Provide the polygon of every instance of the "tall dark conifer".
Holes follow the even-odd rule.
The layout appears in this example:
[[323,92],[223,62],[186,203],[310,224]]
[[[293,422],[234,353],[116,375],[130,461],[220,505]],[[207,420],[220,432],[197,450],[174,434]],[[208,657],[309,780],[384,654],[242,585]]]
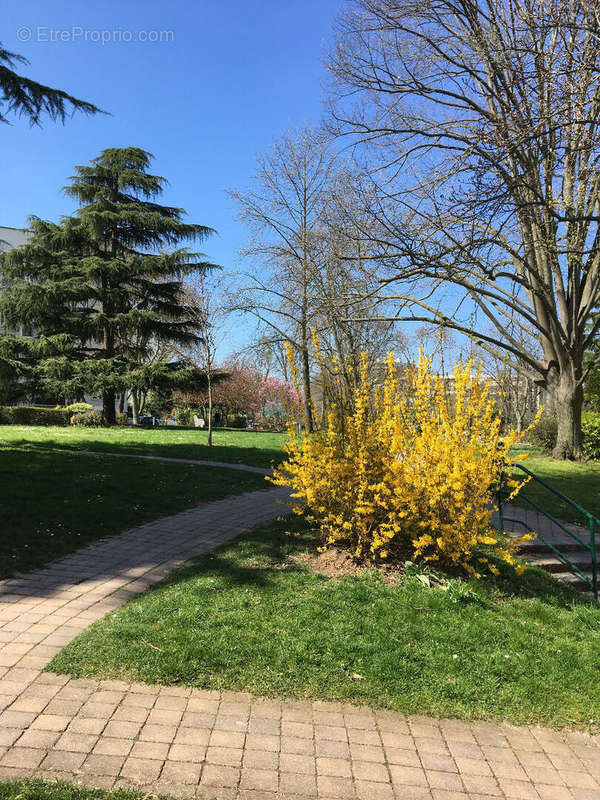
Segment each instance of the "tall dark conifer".
[[14,114],[27,117],[32,125],[39,125],[41,117],[45,115],[54,121],[58,120],[64,122],[66,117],[78,111],[88,114],[97,114],[101,110],[91,103],[77,99],[64,91],[46,86],[19,74],[13,69],[17,64],[28,65],[28,60],[20,55],[3,49],[0,42],[0,122],[8,122],[7,114]]
[[[4,270],[10,285],[0,303],[0,312],[13,327],[28,325],[44,336],[61,343],[54,356],[47,357],[41,366],[53,386],[69,397],[85,391],[92,394],[102,392],[104,416],[109,424],[115,422],[115,394],[129,387],[152,342],[191,343],[197,338],[194,312],[185,303],[182,279],[188,274],[212,267],[202,255],[179,245],[187,241],[204,240],[214,232],[210,227],[184,222],[184,210],[156,202],[165,185],[165,179],[148,173],[152,155],[138,148],[112,148],[106,150],[88,166],[79,166],[65,191],[82,203],[73,217],[63,219],[59,225],[32,219],[30,242],[6,255]],[[71,341],[72,352],[65,355],[65,336]]]

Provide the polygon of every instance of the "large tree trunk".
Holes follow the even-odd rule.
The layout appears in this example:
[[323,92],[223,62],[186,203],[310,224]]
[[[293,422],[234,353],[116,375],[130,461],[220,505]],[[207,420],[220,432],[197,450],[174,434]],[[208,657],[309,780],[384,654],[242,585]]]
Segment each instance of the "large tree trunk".
[[105,390],[103,393],[103,415],[106,423],[110,425],[116,425],[116,420],[115,404],[116,396],[114,390]]
[[556,444],[553,453],[554,458],[567,459],[574,459],[581,458],[583,454],[582,441],[582,426],[583,390],[572,371],[565,370],[560,372],[552,393],[552,403],[557,419],[558,427]]

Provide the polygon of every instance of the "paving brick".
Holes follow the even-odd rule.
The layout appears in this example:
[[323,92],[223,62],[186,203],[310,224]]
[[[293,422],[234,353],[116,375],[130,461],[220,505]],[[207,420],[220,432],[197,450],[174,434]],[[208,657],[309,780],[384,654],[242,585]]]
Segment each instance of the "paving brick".
[[346,728],[342,726],[334,726],[314,725],[314,735],[316,740],[329,740],[346,742],[348,740],[348,736]]
[[25,731],[18,741],[18,747],[38,748],[47,750],[51,748],[57,740],[61,734],[55,731],[49,731],[33,729]]
[[143,741],[162,742],[169,743],[173,741],[177,732],[177,726],[155,725],[145,724],[142,728],[139,734],[139,738]]
[[457,767],[455,761],[450,756],[437,753],[423,752],[419,751],[419,756],[421,760],[422,764],[425,769],[435,770],[449,772],[457,772]]
[[279,792],[283,797],[294,796],[300,798],[313,798],[317,791],[316,776],[312,775],[295,773],[279,772]]
[[418,753],[414,750],[406,750],[394,748],[386,748],[385,753],[388,763],[400,766],[413,767],[421,767],[421,761]]
[[204,761],[207,747],[199,745],[189,745],[179,744],[175,741],[171,746],[169,750],[169,760],[183,761],[197,763]]
[[460,776],[456,773],[426,769],[425,771],[427,780],[429,785],[432,789],[441,789],[451,791],[462,792],[464,789],[463,783]]
[[240,767],[242,760],[243,750],[240,748],[213,746],[209,746],[206,751],[205,759],[207,763],[235,767]]
[[150,783],[158,778],[162,768],[162,762],[152,759],[147,759],[128,757],[122,766],[120,774],[125,777],[140,783]]
[[36,713],[32,712],[6,710],[0,714],[0,728],[24,728],[31,724],[36,719]]
[[525,782],[529,780],[526,771],[518,764],[502,761],[498,762],[490,761],[488,763],[493,772],[496,777],[511,780]]
[[53,699],[47,705],[45,709],[45,714],[51,714],[71,717],[77,714],[82,705],[79,701]]
[[382,745],[381,737],[378,731],[374,730],[357,729],[349,728],[347,731],[350,743],[378,747]]
[[16,741],[20,738],[24,731],[20,729],[10,728],[6,728],[4,729],[0,729],[0,746],[4,747],[8,747],[12,745]]
[[540,800],[597,800],[597,794],[592,795],[590,792],[587,796],[580,794],[573,794],[569,788],[549,785],[541,785],[536,787],[540,798]]
[[166,761],[161,772],[161,780],[171,782],[175,784],[191,784],[195,785],[199,782],[202,769],[200,764],[178,762],[176,761]]
[[468,793],[486,795],[497,796],[501,795],[501,791],[497,782],[493,777],[487,776],[465,774],[461,776],[465,788]]
[[[210,742],[211,732],[209,729],[200,729],[184,728],[180,727],[177,732],[174,741],[175,744],[198,746],[206,746]],[[239,740],[237,738],[233,738],[231,733],[226,741],[233,744]],[[227,746],[226,742],[223,746]]]
[[107,724],[106,720],[91,718],[85,718],[75,717],[70,723],[67,728],[67,732],[93,734],[99,735],[104,730]]
[[246,769],[241,769],[240,788],[261,791],[277,792],[279,784],[279,778],[278,773],[274,770]]
[[487,762],[482,760],[458,757],[455,760],[458,770],[462,774],[477,776],[491,776],[492,774],[491,768]]
[[253,733],[271,735],[279,735],[280,731],[280,721],[277,719],[251,717],[248,724],[248,731]]
[[79,770],[87,756],[83,753],[79,753],[63,751],[54,751],[48,753],[42,764],[43,769],[47,770],[66,771],[72,771]]
[[319,757],[316,760],[316,768],[318,774],[326,776],[351,778],[352,776],[351,762],[345,758]]
[[16,711],[21,711],[39,713],[45,708],[48,702],[47,698],[28,696],[20,696],[11,706],[11,710]]
[[291,721],[283,719],[281,725],[281,732],[283,736],[312,739],[314,735],[314,730],[312,724]]
[[560,771],[560,775],[567,787],[571,788],[592,789],[598,791],[600,795],[600,783],[589,774],[582,771]]
[[500,788],[508,798],[519,798],[519,800],[538,800],[539,796],[533,784],[527,781],[519,781],[499,777],[498,781]]
[[110,737],[132,739],[136,738],[142,728],[142,724],[137,722],[127,722],[115,720],[110,720],[106,725],[104,729],[104,735]]
[[351,743],[350,746],[350,751],[352,759],[359,761],[366,761],[384,764],[385,763],[386,757],[383,747],[379,747],[367,745],[358,745]]
[[389,776],[387,767],[383,764],[377,763],[370,761],[352,761],[352,769],[356,780],[362,780],[372,782],[382,782],[389,783]]
[[314,774],[316,770],[315,758],[311,756],[307,755],[292,753],[282,753],[280,755],[280,770],[286,772],[305,774]]
[[183,712],[179,711],[170,711],[163,709],[158,709],[154,708],[150,712],[147,718],[147,723],[160,725],[177,726],[181,721]]
[[[245,739],[246,747],[250,750],[267,750],[272,753],[278,753],[281,746],[281,739],[277,736],[269,736],[268,734],[256,733],[247,733]],[[219,731],[215,731],[212,736],[211,740],[211,744],[218,745],[225,745],[227,741],[233,743],[238,742],[238,747],[242,747],[244,740],[243,734],[237,734],[235,739],[227,738]]]
[[131,749],[127,753],[135,758],[163,760],[167,758],[170,749],[169,745],[165,743],[145,742],[138,741],[134,743],[129,740],[125,740]]
[[353,781],[347,778],[343,778],[317,775],[317,787],[319,796],[330,798],[354,798],[356,794]]
[[416,746],[413,738],[409,735],[387,731],[381,731],[381,737],[383,744],[386,748],[407,749],[411,749],[416,750]]
[[149,710],[145,708],[136,706],[131,706],[122,704],[117,709],[111,719],[111,722],[116,721],[144,723],[148,716]]
[[114,737],[101,736],[94,747],[93,752],[95,754],[114,756],[127,756],[132,749],[133,741],[129,739],[113,738]]
[[208,764],[203,767],[200,784],[215,787],[237,787],[240,777],[240,769],[230,767]]
[[348,744],[344,742],[333,741],[329,740],[322,740],[314,742],[315,751],[317,756],[324,757],[343,758],[350,759],[350,750]]
[[361,800],[394,800],[394,791],[390,784],[380,782],[376,783],[370,781],[358,780],[355,783],[357,797]]
[[233,748],[241,748],[244,746],[245,736],[243,733],[216,731],[214,731],[210,734],[209,743],[210,747]]
[[393,784],[402,786],[406,785],[411,786],[428,786],[425,771],[421,768],[401,766],[399,765],[389,765],[390,772]]
[[279,753],[266,751],[252,750],[244,750],[242,764],[243,768],[256,769],[279,770]]
[[12,767],[24,769],[34,769],[39,766],[46,754],[44,750],[33,748],[20,747],[16,746],[11,748],[0,760],[0,765],[4,767]]
[[99,754],[93,753],[86,758],[82,766],[83,773],[105,776],[111,776],[116,777],[119,773],[125,761],[125,757],[117,755]]

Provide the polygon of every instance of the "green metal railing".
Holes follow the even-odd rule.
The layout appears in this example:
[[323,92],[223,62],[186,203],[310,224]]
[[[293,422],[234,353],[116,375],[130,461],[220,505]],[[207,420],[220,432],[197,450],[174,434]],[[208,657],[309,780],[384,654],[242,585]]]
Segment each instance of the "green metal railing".
[[[567,566],[570,570],[589,585],[594,597],[598,600],[598,567],[596,541],[596,532],[600,532],[600,520],[581,506],[521,464],[516,463],[511,465],[513,469],[518,469],[578,512],[586,521],[589,534],[589,542],[568,528],[562,522],[540,506],[538,502],[523,492],[519,492],[518,497],[520,501],[525,501],[541,515],[552,522],[559,529],[590,553],[591,567],[591,576],[585,573],[562,552],[540,532],[536,531],[537,539],[555,554],[557,558]],[[499,523],[500,530],[504,532],[506,522],[522,526],[529,532],[532,528],[525,521],[505,516],[503,500],[510,495],[510,491],[506,486],[506,473],[502,471],[497,492]]]

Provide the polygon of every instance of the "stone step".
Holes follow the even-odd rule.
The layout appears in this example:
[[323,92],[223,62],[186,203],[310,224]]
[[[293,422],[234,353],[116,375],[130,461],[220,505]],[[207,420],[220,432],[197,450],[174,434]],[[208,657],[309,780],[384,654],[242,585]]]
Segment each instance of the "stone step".
[[[549,554],[532,554],[526,556],[526,560],[531,564],[552,573],[560,573],[569,569],[568,565],[550,552]],[[588,553],[583,553],[579,554],[568,554],[567,556],[572,563],[583,572],[591,575],[592,564]]]
[[[534,541],[523,544],[519,549],[520,555],[530,564],[545,570],[550,573],[557,579],[567,583],[585,594],[592,596],[591,585],[577,573],[569,570],[569,566],[556,556],[552,550],[542,543]],[[592,570],[591,555],[589,551],[577,545],[567,545],[557,544],[557,548],[582,572],[592,580]]]
[[[556,541],[552,541],[553,546],[562,552],[570,554],[569,559],[574,554],[585,554],[588,558],[591,558],[589,550],[583,547],[573,539],[568,542]],[[544,553],[551,552],[550,548],[540,540],[532,540],[532,541],[521,544],[519,549],[524,553]],[[600,556],[600,542],[598,548],[598,553]]]
[[[554,577],[562,582],[568,583],[569,585],[587,595],[592,596],[591,584],[586,581],[580,576],[574,573],[568,572],[563,572],[561,573],[554,573]],[[591,574],[586,573],[591,578]]]

